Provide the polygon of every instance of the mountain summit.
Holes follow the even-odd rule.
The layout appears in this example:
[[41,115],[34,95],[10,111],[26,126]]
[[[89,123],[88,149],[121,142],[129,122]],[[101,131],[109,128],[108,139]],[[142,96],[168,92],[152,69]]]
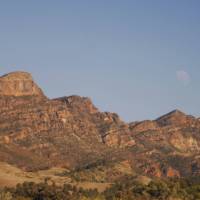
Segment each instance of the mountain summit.
[[180,125],[185,123],[189,123],[191,120],[191,116],[186,115],[186,114],[179,110],[173,110],[173,111],[166,114],[157,119],[157,123],[163,126],[172,125]]
[[45,98],[44,94],[34,81],[30,73],[22,72],[14,72],[0,77],[0,162],[5,162],[25,170],[35,171],[57,167],[66,168],[72,177],[77,176],[82,177],[86,181],[90,178],[100,182],[106,180],[110,182],[126,175],[142,174],[142,175],[162,177],[180,177],[200,175],[200,160],[199,156],[200,150],[200,120],[194,117],[188,116],[180,111],[176,110],[163,116],[156,120],[150,121],[135,122],[128,124],[122,121],[116,113],[100,112],[93,104],[89,98],[77,96],[71,96],[52,99]]
[[18,72],[12,72],[3,76],[0,77],[0,95],[3,96],[43,96],[44,98],[44,95],[42,91],[37,85],[34,81],[30,73],[24,72],[16,71]]

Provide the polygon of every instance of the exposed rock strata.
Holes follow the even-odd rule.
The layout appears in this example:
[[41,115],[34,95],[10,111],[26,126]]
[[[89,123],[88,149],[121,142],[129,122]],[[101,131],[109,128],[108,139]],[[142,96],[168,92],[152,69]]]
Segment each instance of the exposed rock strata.
[[128,124],[122,121],[116,113],[101,112],[95,107],[90,99],[85,97],[75,96],[64,97],[55,99],[48,99],[34,81],[30,74],[23,72],[16,72],[5,75],[0,78],[0,161],[4,161],[22,168],[26,170],[35,170],[48,168],[57,166],[71,169],[78,169],[90,166],[97,166],[99,163],[106,166],[106,163],[130,163],[128,171],[130,171],[130,165],[134,173],[146,174],[150,176],[167,176],[167,177],[196,175],[200,174],[200,157],[198,156],[200,152],[200,120],[176,110],[157,119],[150,121],[135,122]]
[[36,84],[33,80],[32,75],[26,72],[13,72],[0,77],[0,95],[5,96],[44,96],[43,92],[42,91]]

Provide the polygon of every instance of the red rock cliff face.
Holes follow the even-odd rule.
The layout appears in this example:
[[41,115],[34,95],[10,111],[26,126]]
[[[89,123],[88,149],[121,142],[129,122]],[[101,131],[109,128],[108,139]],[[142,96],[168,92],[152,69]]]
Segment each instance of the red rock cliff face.
[[64,97],[55,99],[48,99],[34,81],[31,75],[25,72],[15,72],[0,77],[0,161],[4,161],[22,168],[26,170],[36,170],[58,166],[70,169],[80,168],[100,161],[104,163],[109,162],[126,162],[131,163],[131,168],[134,173],[146,174],[150,176],[188,176],[200,174],[199,166],[200,160],[199,156],[200,150],[200,120],[176,110],[155,120],[148,120],[140,122],[135,122],[128,124],[122,121],[116,113],[101,112],[95,107],[90,99],[85,97],[75,96]]
[[34,82],[32,78],[31,74],[24,72],[13,72],[0,77],[0,95],[7,96],[44,96],[43,92],[42,91]]
[[[4,76],[0,78],[0,83],[1,87],[0,94],[0,160],[8,162],[29,170],[36,169],[40,169],[53,166],[63,166],[71,168],[97,159],[98,160],[115,146],[120,148],[125,146],[128,142],[130,146],[130,137],[127,133],[129,132],[129,127],[122,122],[117,115],[109,113],[102,113],[94,106],[89,98],[77,96],[64,97],[51,100],[45,97],[42,91],[34,82],[30,74],[23,72],[15,72]],[[112,131],[112,139],[107,139],[111,133]],[[121,126],[125,127],[122,132]]]

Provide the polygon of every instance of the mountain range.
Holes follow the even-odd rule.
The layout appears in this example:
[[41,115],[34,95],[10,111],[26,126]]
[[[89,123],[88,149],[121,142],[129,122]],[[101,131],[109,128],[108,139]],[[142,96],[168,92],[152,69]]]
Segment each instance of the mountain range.
[[200,175],[200,119],[184,113],[177,109],[154,120],[149,120],[126,123],[115,113],[105,112],[101,112],[92,102],[90,98],[77,96],[66,96],[54,99],[49,99],[34,81],[31,74],[24,72],[13,72],[0,77],[0,160],[1,164],[7,164],[26,173],[30,172],[33,173],[58,168],[64,170],[58,175],[61,177],[67,177],[73,180],[103,183],[116,181],[125,176],[144,176],[149,178],[156,177],[162,178],[169,177],[188,177]]

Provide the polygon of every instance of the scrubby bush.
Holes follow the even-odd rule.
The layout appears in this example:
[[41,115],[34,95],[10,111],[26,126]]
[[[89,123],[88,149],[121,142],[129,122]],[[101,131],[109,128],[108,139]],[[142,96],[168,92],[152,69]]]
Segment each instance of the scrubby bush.
[[164,179],[166,180],[156,179],[152,180],[150,183],[145,185],[140,183],[135,179],[130,177],[126,177],[126,178],[117,183],[114,184],[104,192],[100,194],[96,189],[85,189],[70,185],[71,184],[66,184],[62,186],[58,186],[55,184],[50,185],[46,182],[37,184],[32,182],[24,182],[23,184],[19,184],[14,188],[6,188],[0,191],[0,200],[196,200],[200,199],[200,178],[186,179]]
[[10,192],[1,190],[0,193],[0,200],[12,200],[13,198],[11,193]]

